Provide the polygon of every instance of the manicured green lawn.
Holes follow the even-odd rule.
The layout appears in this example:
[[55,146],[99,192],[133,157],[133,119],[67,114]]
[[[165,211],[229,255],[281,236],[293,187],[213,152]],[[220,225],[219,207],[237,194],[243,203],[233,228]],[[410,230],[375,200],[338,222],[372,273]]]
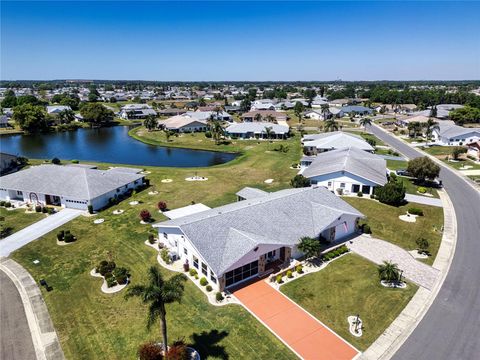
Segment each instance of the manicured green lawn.
[[414,180],[413,179],[405,178],[407,177],[398,176],[397,179],[403,182],[404,185],[408,194],[420,195],[421,196],[423,194],[419,194],[417,191],[420,186],[425,187],[427,191],[427,194],[430,194],[434,196],[432,197],[439,198],[438,193],[436,189],[425,185],[421,185],[415,184]]
[[[376,265],[354,254],[349,254],[335,260],[323,270],[303,277],[293,281],[281,287],[281,291],[324,323],[346,340],[362,351],[369,347],[384,331],[399,314],[413,296],[417,289],[416,285],[409,283],[407,289],[388,289],[380,285]],[[347,316],[359,314],[363,322],[363,335],[360,339],[353,336],[349,333]]]
[[25,209],[8,210],[2,207],[0,210],[0,223],[2,230],[6,229],[10,229],[8,233],[12,234],[46,217],[46,215],[39,213],[25,213]]
[[[401,247],[407,250],[413,250],[417,248],[415,240],[420,237],[426,238],[430,244],[429,250],[432,255],[425,262],[432,265],[440,245],[442,235],[440,230],[443,224],[443,208],[430,206],[414,203],[410,203],[404,206],[395,207],[380,203],[371,199],[350,197],[342,198],[368,217],[365,221],[370,225],[372,232],[372,236],[388,241]],[[424,217],[417,217],[416,223],[408,223],[397,218],[401,215],[405,214],[410,207],[421,208],[424,213]]]
[[[68,359],[133,359],[139,344],[146,340],[159,338],[159,327],[154,327],[149,333],[145,328],[146,309],[137,299],[123,300],[123,293],[107,295],[100,292],[101,280],[89,276],[90,270],[110,253],[118,265],[127,267],[131,270],[133,284],[143,283],[149,265],[157,264],[155,251],[144,245],[150,227],[139,223],[139,212],[143,209],[148,209],[157,221],[164,219],[155,208],[158,201],[165,200],[171,209],[188,205],[193,201],[200,202],[212,207],[234,201],[236,191],[247,185],[260,187],[272,191],[287,187],[296,170],[289,169],[291,164],[299,161],[301,150],[298,138],[282,142],[291,149],[286,153],[273,151],[277,143],[251,142],[243,146],[243,154],[230,163],[208,168],[185,169],[177,168],[146,167],[152,187],[137,194],[117,205],[102,212],[97,216],[106,219],[103,224],[93,225],[94,218],[79,217],[61,228],[71,231],[79,240],[68,246],[56,246],[55,231],[15,252],[12,257],[25,266],[37,281],[44,277],[53,288],[51,292],[42,291],[65,353]],[[182,337],[200,351],[202,359],[247,359],[262,358],[291,359],[296,358],[282,343],[240,306],[215,307],[208,304],[204,296],[191,282],[187,282],[184,302],[168,306],[168,323],[171,340]],[[183,179],[196,173],[209,178],[207,182],[188,182]],[[135,206],[128,205],[131,200],[140,200],[142,204]],[[122,215],[112,215],[114,209],[126,210]],[[273,184],[266,185],[264,179],[274,178]],[[147,193],[154,189],[160,192],[153,197]],[[172,183],[161,183],[164,178],[172,179]],[[98,164],[101,169],[112,164]],[[32,263],[35,259],[41,260],[37,266]],[[30,161],[33,165],[41,161]]]
[[389,160],[388,159],[386,160],[387,164],[387,168],[393,171],[395,170],[399,170],[406,169],[408,164],[408,162],[407,161]]

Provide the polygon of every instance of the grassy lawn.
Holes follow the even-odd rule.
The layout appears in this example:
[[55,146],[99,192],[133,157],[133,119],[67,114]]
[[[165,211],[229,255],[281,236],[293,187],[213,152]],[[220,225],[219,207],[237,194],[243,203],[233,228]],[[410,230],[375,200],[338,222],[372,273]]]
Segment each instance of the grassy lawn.
[[[43,293],[66,356],[70,359],[115,359],[134,358],[137,347],[142,341],[159,338],[159,327],[155,327],[149,332],[145,329],[146,308],[139,303],[138,299],[124,300],[123,293],[107,295],[100,291],[101,281],[90,276],[89,271],[110,252],[118,265],[127,267],[131,270],[133,284],[142,283],[149,266],[156,264],[156,252],[144,245],[150,227],[139,223],[139,211],[147,208],[157,221],[163,219],[156,209],[156,203],[160,200],[165,200],[171,209],[188,205],[193,201],[200,202],[212,207],[227,203],[235,200],[235,192],[247,185],[260,187],[272,191],[287,187],[296,170],[288,169],[291,164],[299,161],[301,150],[298,138],[282,142],[291,148],[287,153],[272,151],[276,143],[252,142],[243,146],[243,155],[229,163],[208,168],[187,169],[175,168],[147,167],[152,187],[135,195],[116,206],[104,211],[97,216],[106,219],[103,224],[93,226],[93,218],[79,217],[61,228],[70,230],[79,240],[68,246],[56,246],[55,231],[13,253],[13,258],[27,268],[36,280],[43,278],[53,287],[53,291]],[[200,351],[202,359],[223,359],[227,357],[243,359],[263,358],[290,359],[296,358],[283,344],[241,307],[233,305],[219,308],[209,305],[204,296],[191,282],[187,282],[185,297],[182,303],[169,306],[167,317],[171,340],[182,337]],[[195,173],[210,178],[205,182],[186,182],[184,178]],[[134,199],[143,203],[135,207],[127,204]],[[152,188],[158,190],[160,194],[153,196],[147,195]],[[126,210],[122,215],[112,215],[114,209]],[[273,184],[266,185],[264,179],[274,178]],[[165,178],[173,179],[172,183],[160,183]],[[32,263],[35,259],[41,260],[37,266]],[[110,164],[98,164],[100,168],[105,168]]]
[[388,159],[386,160],[387,164],[387,168],[393,171],[398,170],[402,170],[407,168],[408,162],[406,161],[392,160],[388,160]]
[[446,157],[451,156],[453,147],[449,146],[433,146],[426,148],[422,148],[422,150],[440,159],[449,166],[458,170],[466,170],[461,168],[465,166],[471,166],[470,170],[480,170],[480,165],[469,159],[464,155],[459,158],[457,162],[448,161]]
[[[374,237],[391,242],[407,250],[412,250],[416,249],[416,239],[420,237],[426,238],[430,244],[429,250],[432,255],[425,262],[432,265],[441,242],[442,235],[440,231],[443,224],[443,208],[430,206],[415,203],[411,203],[397,208],[368,199],[351,197],[342,198],[367,216],[366,222],[370,225]],[[399,219],[398,216],[405,214],[409,207],[413,207],[422,209],[424,213],[424,217],[418,217],[416,223],[408,223]]]
[[25,213],[25,209],[8,210],[2,207],[0,210],[0,223],[2,230],[10,228],[10,235],[40,220],[46,217],[46,215],[39,213]]
[[[348,254],[334,261],[324,269],[318,272],[304,276],[281,287],[280,290],[356,347],[362,351],[369,347],[384,331],[402,310],[413,296],[417,289],[416,285],[409,283],[407,289],[388,289],[380,285],[376,265],[354,254]],[[359,314],[364,326],[363,336],[359,338],[352,336],[348,329],[347,316]]]
[[435,188],[429,187],[425,185],[419,185],[415,184],[413,179],[411,179],[404,177],[398,176],[397,179],[401,180],[403,183],[405,187],[408,194],[420,195],[422,194],[417,193],[417,188],[421,186],[426,188],[427,189],[427,193],[433,195],[433,197],[438,198],[439,198],[438,192]]
[[362,137],[366,140],[371,140],[375,141],[376,145],[383,146],[387,145],[381,140],[374,135],[370,133],[366,132],[363,131],[363,129],[362,127],[362,131],[346,131],[353,134],[358,135]]

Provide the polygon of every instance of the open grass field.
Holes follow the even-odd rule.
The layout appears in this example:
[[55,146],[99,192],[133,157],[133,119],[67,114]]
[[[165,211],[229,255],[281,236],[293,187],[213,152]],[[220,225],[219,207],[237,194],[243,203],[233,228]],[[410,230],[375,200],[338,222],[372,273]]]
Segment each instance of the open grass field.
[[[79,217],[61,228],[70,230],[79,240],[68,246],[56,246],[55,232],[51,233],[13,253],[12,257],[26,268],[37,281],[44,277],[54,290],[43,294],[67,359],[133,359],[139,343],[160,337],[159,326],[147,331],[145,327],[146,309],[137,299],[123,300],[123,292],[109,296],[100,292],[101,280],[89,276],[90,270],[110,253],[116,263],[130,269],[133,284],[143,283],[149,265],[156,264],[156,252],[144,244],[151,226],[139,224],[139,211],[147,208],[157,221],[163,219],[156,209],[157,201],[164,200],[171,209],[188,205],[193,201],[200,202],[212,207],[221,205],[235,200],[235,192],[248,185],[272,191],[287,187],[296,170],[288,169],[291,164],[298,161],[301,155],[298,138],[282,142],[291,149],[286,153],[272,151],[276,144],[263,141],[243,145],[243,154],[230,163],[208,168],[183,169],[177,168],[144,167],[150,172],[151,187],[102,212],[95,217]],[[167,318],[171,340],[182,337],[200,352],[202,359],[249,359],[260,358],[293,359],[294,355],[265,328],[240,306],[232,305],[220,308],[209,305],[205,297],[191,282],[187,282],[183,303],[168,306]],[[196,173],[209,178],[207,182],[188,182],[183,179]],[[100,217],[105,219],[104,224],[94,225],[93,220]],[[122,215],[112,215],[114,209],[126,210]],[[136,206],[128,205],[133,199],[143,202]],[[264,179],[274,178],[273,184],[266,185]],[[154,189],[160,192],[153,197],[147,193]],[[172,183],[161,183],[164,178],[172,179]],[[98,164],[100,168],[105,168],[110,164]],[[32,264],[35,259],[41,260],[38,265]],[[172,275],[165,270],[166,277]]]
[[12,234],[42,219],[46,217],[46,214],[36,213],[25,213],[25,209],[8,210],[2,207],[0,209],[0,225],[2,229],[10,229],[7,234]]
[[[432,256],[423,261],[430,265],[432,264],[438,251],[441,241],[441,228],[443,225],[443,210],[442,208],[413,203],[398,207],[386,205],[370,199],[349,197],[342,198],[351,205],[367,216],[366,222],[370,225],[373,237],[388,241],[401,247],[407,250],[413,250],[417,248],[416,243],[416,239],[422,237],[428,240],[430,245],[429,250]],[[410,207],[421,208],[424,213],[424,217],[418,217],[416,223],[408,223],[397,218],[401,215],[405,214]]]
[[[308,311],[333,330],[360,350],[364,350],[375,341],[399,314],[416,292],[418,286],[409,283],[407,289],[388,289],[380,285],[377,269],[376,265],[354,254],[349,254],[335,260],[324,269],[318,272],[304,276],[281,287],[281,291]],[[363,335],[360,339],[351,335],[348,329],[347,316],[359,314],[364,326]]]

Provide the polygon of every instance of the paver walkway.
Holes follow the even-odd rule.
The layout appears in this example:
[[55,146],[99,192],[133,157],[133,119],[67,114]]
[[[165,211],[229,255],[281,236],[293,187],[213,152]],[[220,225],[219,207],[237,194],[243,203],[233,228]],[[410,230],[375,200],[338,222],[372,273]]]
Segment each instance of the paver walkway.
[[79,216],[84,211],[66,208],[57,213],[49,216],[19,231],[0,241],[0,256],[9,256],[9,254],[32,241],[42,236]]
[[443,207],[442,201],[440,199],[436,198],[418,195],[410,194],[406,194],[404,199],[410,202],[418,203],[426,205],[439,207]]
[[234,291],[234,294],[248,310],[252,313],[300,357],[307,360],[336,360],[351,359],[358,355],[358,351],[291,300],[268,284],[263,279]]
[[354,252],[377,264],[381,264],[385,261],[390,261],[397,264],[399,269],[403,270],[403,276],[430,291],[434,285],[440,271],[417,260],[407,251],[395,245],[383,240],[373,238],[362,235],[346,243],[347,246]]

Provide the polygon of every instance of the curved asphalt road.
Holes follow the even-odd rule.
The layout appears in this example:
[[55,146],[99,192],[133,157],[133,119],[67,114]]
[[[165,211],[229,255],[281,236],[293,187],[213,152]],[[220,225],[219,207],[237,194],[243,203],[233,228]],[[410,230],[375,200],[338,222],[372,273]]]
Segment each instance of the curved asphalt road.
[[0,359],[5,360],[35,360],[36,356],[31,334],[20,295],[15,285],[5,273],[0,270]]
[[[447,192],[450,197],[456,211],[458,234],[455,255],[448,274],[442,287],[432,305],[418,326],[394,356],[395,360],[421,360],[480,359],[480,193],[474,189],[445,165],[441,167],[440,177]],[[389,144],[407,157],[412,158],[424,155],[373,125],[368,129],[384,142]]]

